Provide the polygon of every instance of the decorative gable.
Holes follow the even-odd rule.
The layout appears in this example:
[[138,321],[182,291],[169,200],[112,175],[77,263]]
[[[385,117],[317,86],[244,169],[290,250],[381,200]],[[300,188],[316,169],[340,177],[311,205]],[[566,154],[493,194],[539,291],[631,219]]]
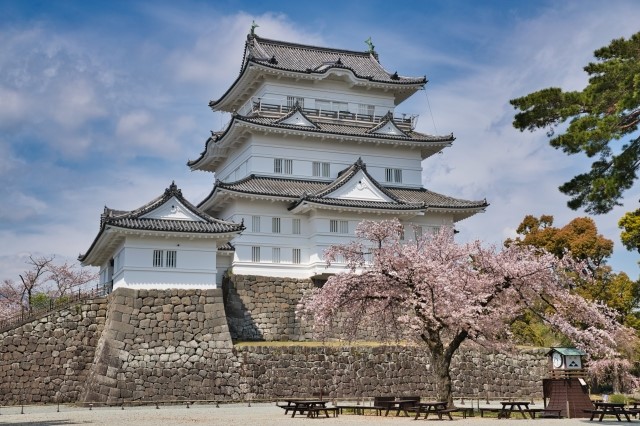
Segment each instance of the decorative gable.
[[300,111],[296,111],[293,115],[279,122],[279,124],[293,125],[297,126],[312,127],[316,127],[316,125],[306,118]]
[[367,133],[374,134],[378,134],[396,136],[400,136],[409,137],[406,133],[396,126],[393,120],[393,115],[390,110],[385,116],[380,123],[368,130]]
[[370,179],[363,170],[359,170],[351,179],[332,192],[325,195],[324,198],[348,199],[369,201],[390,202],[395,202],[395,201],[382,192]]
[[397,127],[392,121],[390,121],[386,123],[381,127],[371,132],[372,133],[377,134],[381,134],[397,136],[406,136],[404,132]]
[[203,222],[204,220],[200,217],[192,212],[174,196],[153,210],[141,216],[141,218],[148,219],[178,220]]

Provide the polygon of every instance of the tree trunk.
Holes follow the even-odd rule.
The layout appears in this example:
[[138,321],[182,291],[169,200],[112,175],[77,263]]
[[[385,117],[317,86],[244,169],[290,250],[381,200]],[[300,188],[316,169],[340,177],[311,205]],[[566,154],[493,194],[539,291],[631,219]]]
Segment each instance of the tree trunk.
[[431,351],[431,369],[433,373],[435,382],[436,398],[439,401],[446,401],[448,406],[453,406],[452,383],[450,371],[451,356],[442,351]]

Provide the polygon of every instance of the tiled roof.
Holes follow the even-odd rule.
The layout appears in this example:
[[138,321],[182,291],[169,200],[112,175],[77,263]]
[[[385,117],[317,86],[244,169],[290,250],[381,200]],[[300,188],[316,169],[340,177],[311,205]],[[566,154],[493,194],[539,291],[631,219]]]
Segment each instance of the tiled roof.
[[380,127],[377,123],[369,127],[341,123],[317,122],[305,116],[316,127],[295,125],[282,123],[283,117],[243,116],[235,114],[224,132],[212,133],[211,137],[207,139],[204,149],[197,159],[188,161],[186,166],[193,167],[204,159],[211,144],[219,143],[232,129],[238,123],[245,123],[270,128],[312,133],[320,135],[330,135],[338,137],[360,137],[383,141],[395,142],[402,141],[413,144],[422,144],[425,148],[449,144],[455,140],[454,134],[436,136],[421,133],[410,130],[404,132],[404,135],[395,135],[371,133],[371,129]]
[[[160,196],[141,207],[132,211],[121,211],[110,209],[106,207],[101,217],[101,226],[109,225],[129,229],[174,232],[203,233],[221,233],[238,232],[245,228],[243,225],[224,221],[214,218],[201,211],[183,197],[180,189],[173,182],[170,187],[165,190],[164,194]],[[204,221],[180,220],[174,220],[147,218],[141,217],[155,209],[170,199],[171,197],[175,197],[189,210]]]
[[[351,136],[357,136],[387,140],[404,140],[414,142],[451,142],[455,139],[453,134],[437,136],[424,134],[410,130],[404,132],[406,136],[402,135],[396,135],[372,133],[372,128],[381,126],[377,123],[372,126],[367,127],[342,123],[318,122],[308,119],[318,126],[316,128],[279,123],[279,118],[256,116],[245,116],[235,115],[234,119],[240,121],[273,127],[282,128],[327,134]],[[388,123],[385,120],[384,124]]]
[[[132,230],[182,233],[217,234],[238,233],[244,229],[244,225],[225,221],[217,219],[201,211],[183,197],[180,189],[173,182],[162,195],[139,208],[131,211],[116,210],[105,207],[100,222],[100,231],[85,254],[81,254],[77,259],[82,262],[94,262],[96,258],[100,258],[98,246],[104,247],[105,243],[100,241],[109,240],[109,234],[104,232],[110,228],[116,228]],[[187,209],[203,221],[187,220],[176,220],[141,217],[168,202],[173,196]]]
[[225,190],[231,192],[283,198],[289,198],[293,203],[290,208],[294,207],[304,201],[308,201],[319,204],[359,208],[398,210],[416,210],[433,208],[440,209],[482,209],[488,206],[487,200],[475,201],[453,198],[421,188],[400,188],[381,185],[370,177],[371,181],[391,198],[398,201],[387,202],[333,198],[323,197],[329,187],[333,190],[340,186],[339,182],[348,180],[348,175],[354,174],[354,167],[351,166],[333,182],[321,182],[308,180],[258,176],[252,175],[238,181],[228,183],[217,181],[212,192],[200,205],[204,203],[219,190]]
[[305,45],[280,41],[271,40],[249,35],[246,46],[243,68],[251,61],[267,67],[310,74],[316,73],[321,74],[332,68],[342,68],[351,70],[358,77],[372,81],[396,84],[426,84],[426,77],[410,77],[400,76],[396,73],[389,72],[382,67],[375,55],[369,52],[361,52]]

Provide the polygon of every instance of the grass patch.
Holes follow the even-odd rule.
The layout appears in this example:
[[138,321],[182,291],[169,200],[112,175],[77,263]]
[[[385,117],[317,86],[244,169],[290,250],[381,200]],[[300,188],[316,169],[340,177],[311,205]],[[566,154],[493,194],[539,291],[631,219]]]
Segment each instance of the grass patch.
[[325,346],[332,347],[369,347],[392,346],[410,346],[410,343],[402,342],[395,344],[370,341],[355,341],[351,342],[341,341],[329,341],[325,342],[319,341],[238,341],[233,343],[235,347],[254,347],[258,346],[275,347],[294,347],[298,346],[305,347],[321,347]]

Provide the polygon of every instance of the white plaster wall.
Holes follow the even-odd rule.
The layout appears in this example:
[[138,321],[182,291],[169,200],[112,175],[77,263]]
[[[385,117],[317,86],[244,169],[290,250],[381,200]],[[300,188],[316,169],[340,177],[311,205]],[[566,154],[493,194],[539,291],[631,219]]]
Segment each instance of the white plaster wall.
[[[236,247],[232,266],[234,273],[299,278],[307,278],[317,274],[338,272],[343,270],[343,265],[337,264],[327,270],[323,254],[325,249],[334,244],[346,244],[354,238],[355,227],[364,219],[375,220],[391,219],[392,215],[359,214],[354,212],[323,210],[313,211],[307,214],[292,215],[287,209],[289,202],[251,201],[244,199],[237,199],[234,203],[227,205],[221,218],[238,222],[243,219],[247,229],[231,243]],[[406,239],[414,239],[411,224],[420,225],[425,233],[443,226],[452,224],[452,215],[428,213],[424,215],[413,215],[400,218],[402,223],[407,224],[405,233]],[[331,219],[348,221],[349,233],[343,234],[330,232],[330,223]],[[291,221],[294,217],[301,220],[301,235],[291,235]],[[271,233],[272,217],[281,217],[281,234]],[[253,246],[260,247],[261,263],[251,262]],[[293,264],[291,256],[294,248],[301,249],[301,264]],[[260,232],[252,232],[252,216],[259,216],[261,220]],[[280,263],[272,263],[272,250],[275,246],[280,248]],[[219,267],[220,274],[225,268]]]
[[[360,158],[366,163],[368,173],[382,184],[396,185],[385,181],[385,168],[402,168],[403,182],[397,185],[406,187],[422,187],[422,162],[420,151],[410,147],[400,146],[365,144],[309,137],[305,139],[293,136],[253,134],[239,150],[231,152],[225,161],[219,167],[216,175],[221,181],[229,182],[238,180],[251,174],[306,179],[313,177],[312,165],[313,161],[330,163],[330,178],[314,177],[314,179],[330,181],[336,178],[339,172],[350,166]],[[274,174],[274,158],[292,159],[293,174]]]
[[358,104],[375,105],[375,115],[383,115],[396,107],[393,93],[384,91],[380,89],[372,89],[368,90],[350,85],[344,81],[326,80],[313,82],[305,81],[288,82],[283,80],[265,82],[255,91],[254,100],[260,98],[264,103],[281,104],[286,105],[287,96],[294,96],[304,98],[304,108],[316,108],[315,99],[349,103],[349,111],[358,113]]
[[[123,287],[151,289],[182,288],[216,288],[217,267],[216,263],[217,245],[216,240],[211,239],[166,238],[129,236],[126,239],[121,251],[123,262],[122,270],[116,270],[114,277],[114,288]],[[153,250],[176,250],[176,268],[171,268],[153,266]]]

